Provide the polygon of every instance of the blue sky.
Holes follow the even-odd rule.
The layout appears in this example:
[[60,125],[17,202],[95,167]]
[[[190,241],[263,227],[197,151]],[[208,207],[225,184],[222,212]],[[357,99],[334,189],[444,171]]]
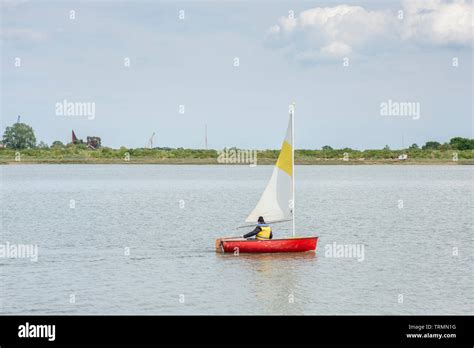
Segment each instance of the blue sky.
[[[141,1],[33,1],[3,0],[2,5],[2,84],[1,129],[15,122],[18,115],[35,129],[37,139],[50,143],[55,140],[69,141],[72,128],[81,139],[91,134],[101,136],[104,146],[144,147],[152,132],[156,132],[155,146],[204,148],[204,124],[208,127],[209,147],[219,149],[232,146],[255,149],[279,148],[286,130],[289,103],[296,101],[296,147],[314,149],[326,145],[361,149],[380,148],[387,144],[393,148],[434,140],[446,141],[455,136],[472,137],[472,4],[464,1],[445,2],[441,1],[351,1],[331,2],[309,1],[211,1],[163,2]],[[403,116],[380,116],[380,104],[387,101],[420,103],[420,119]],[[55,115],[55,104],[63,101],[95,103],[95,118]],[[123,66],[125,57],[130,58],[130,67]],[[179,105],[185,105],[185,114],[179,114]],[[15,58],[21,58],[21,66],[15,66]],[[179,19],[180,10],[184,10],[185,19]],[[75,11],[75,19],[70,19],[71,10]],[[454,57],[460,64],[453,68]],[[233,66],[236,56],[240,66]],[[342,65],[347,58],[350,66]]]

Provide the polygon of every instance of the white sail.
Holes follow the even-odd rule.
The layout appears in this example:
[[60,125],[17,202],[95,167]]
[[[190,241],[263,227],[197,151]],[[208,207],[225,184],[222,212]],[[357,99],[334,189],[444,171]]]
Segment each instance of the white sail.
[[256,223],[259,216],[262,216],[267,223],[284,220],[292,219],[293,213],[293,200],[294,198],[293,191],[293,132],[292,128],[293,122],[293,114],[291,113],[288,127],[285,139],[283,142],[281,150],[271,178],[256,207],[250,214],[245,221],[252,223]]

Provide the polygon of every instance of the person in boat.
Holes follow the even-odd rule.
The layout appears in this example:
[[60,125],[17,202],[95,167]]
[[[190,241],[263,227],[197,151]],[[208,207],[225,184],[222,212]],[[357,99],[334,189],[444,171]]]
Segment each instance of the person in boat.
[[272,230],[270,226],[269,225],[265,223],[264,219],[261,215],[258,219],[258,223],[254,230],[248,233],[243,236],[245,238],[249,238],[255,236],[256,241],[257,240],[268,240],[273,238]]

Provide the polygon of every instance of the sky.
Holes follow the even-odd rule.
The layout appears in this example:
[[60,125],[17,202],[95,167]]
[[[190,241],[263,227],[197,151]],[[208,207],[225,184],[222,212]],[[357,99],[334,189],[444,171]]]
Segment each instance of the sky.
[[[286,132],[289,104],[295,102],[295,148],[315,149],[328,145],[337,148],[371,149],[384,147],[399,148],[432,140],[444,142],[456,136],[473,138],[472,105],[473,56],[473,4],[468,1],[224,1],[41,1],[1,0],[1,81],[0,134],[21,115],[21,121],[33,126],[37,140],[50,144],[55,140],[70,142],[72,129],[79,138],[101,136],[104,147],[144,147],[155,131],[154,146],[205,148],[205,124],[209,148],[237,147],[251,149],[279,148]],[[90,113],[74,107],[70,113],[57,108],[65,103],[87,103]],[[389,104],[396,107],[414,106],[398,115],[394,108],[388,115],[381,112],[382,106]]]

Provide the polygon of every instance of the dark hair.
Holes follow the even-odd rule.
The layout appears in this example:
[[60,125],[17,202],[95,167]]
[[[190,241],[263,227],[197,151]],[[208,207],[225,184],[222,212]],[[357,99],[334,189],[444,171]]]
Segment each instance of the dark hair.
[[258,219],[258,223],[265,223],[264,219],[261,215]]

